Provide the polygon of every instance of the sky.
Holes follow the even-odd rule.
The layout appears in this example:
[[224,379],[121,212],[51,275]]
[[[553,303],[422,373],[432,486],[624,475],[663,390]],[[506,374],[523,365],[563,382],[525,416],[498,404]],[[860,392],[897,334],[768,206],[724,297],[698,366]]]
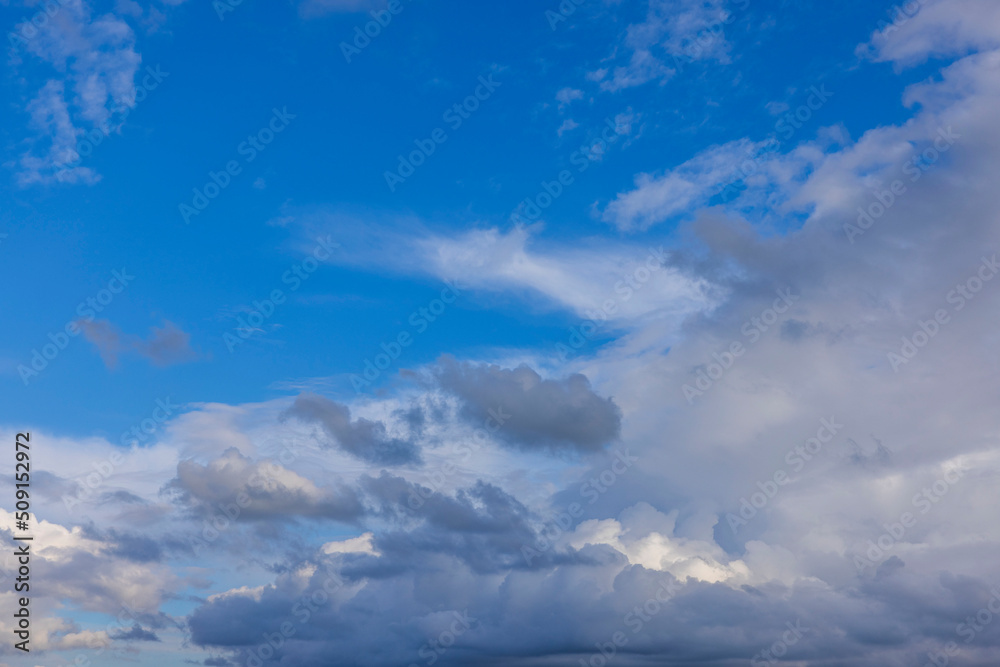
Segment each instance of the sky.
[[[996,666],[1000,652],[1000,523],[1000,426],[997,421],[1000,242],[995,179],[1000,170],[1000,5],[992,0],[799,0],[557,0],[462,3],[421,0],[0,0],[4,36],[0,172],[0,440],[0,531],[9,548],[0,559],[0,666],[469,666]],[[30,433],[31,652],[16,648],[15,470],[17,433]]]

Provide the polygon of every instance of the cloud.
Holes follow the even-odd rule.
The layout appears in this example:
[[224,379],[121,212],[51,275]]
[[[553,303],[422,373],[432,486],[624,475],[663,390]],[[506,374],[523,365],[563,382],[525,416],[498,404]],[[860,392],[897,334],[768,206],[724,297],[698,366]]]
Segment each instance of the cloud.
[[76,164],[78,141],[89,131],[104,133],[116,131],[120,121],[111,122],[113,112],[123,105],[133,107],[135,95],[134,79],[141,61],[133,31],[124,20],[111,14],[95,16],[91,7],[85,0],[66,0],[24,48],[30,56],[50,65],[56,75],[47,79],[26,106],[34,136],[29,139],[29,148],[19,159],[18,183],[23,186],[56,182],[93,184],[100,178],[91,168]]
[[419,448],[413,443],[405,439],[390,437],[383,423],[361,418],[352,421],[349,407],[314,394],[308,393],[298,396],[286,414],[309,423],[319,424],[341,449],[362,460],[378,465],[404,465],[420,463],[421,457]]
[[496,432],[496,436],[516,447],[572,450],[594,452],[616,439],[620,433],[621,411],[610,398],[602,398],[593,391],[587,378],[580,374],[571,375],[561,380],[545,379],[525,364],[511,370],[491,365],[460,362],[447,355],[440,360],[432,372],[441,388],[459,398],[463,417],[478,427],[489,425],[488,430]]
[[628,54],[628,63],[610,69],[611,77],[607,77],[609,71],[606,67],[593,72],[590,78],[599,81],[602,90],[615,91],[638,86],[656,80],[663,84],[675,76],[679,69],[696,60],[713,60],[720,63],[728,62],[731,47],[724,34],[726,25],[731,22],[732,13],[725,8],[729,3],[724,0],[649,0],[647,15],[643,22],[629,25],[626,31],[622,51]]
[[91,321],[81,320],[76,323],[83,332],[85,338],[97,348],[107,368],[116,368],[120,355],[133,352],[145,358],[155,365],[162,367],[194,360],[199,357],[190,347],[190,335],[183,331],[170,321],[166,321],[162,327],[152,327],[148,340],[122,334],[120,330],[107,320],[97,320]]
[[580,126],[580,125],[571,119],[566,119],[560,126],[557,130],[557,135],[561,137],[565,133],[573,130]]
[[161,642],[160,638],[152,631],[144,629],[139,624],[135,624],[128,631],[116,633],[110,636],[113,640],[136,641]]
[[989,0],[918,0],[898,7],[875,29],[869,42],[858,47],[857,54],[880,62],[893,62],[901,66],[916,65],[930,57],[948,57],[967,54],[974,51],[985,51],[1000,47],[1000,7]]
[[285,520],[289,517],[326,518],[347,521],[357,518],[362,512],[360,501],[355,492],[348,488],[321,488],[310,480],[273,462],[253,461],[234,448],[229,448],[220,457],[203,465],[191,460],[180,461],[177,466],[177,477],[169,483],[167,488],[178,491],[182,502],[198,511],[215,513],[223,504],[245,520],[258,520],[274,518]]
[[[690,313],[710,309],[717,296],[707,282],[686,273],[663,247],[588,238],[575,243],[552,246],[536,239],[540,226],[515,226],[506,231],[494,227],[477,229],[457,234],[435,233],[421,228],[420,222],[408,220],[405,231],[401,222],[390,225],[368,220],[347,226],[338,214],[315,213],[302,223],[307,228],[325,229],[335,224],[364,231],[356,238],[341,236],[345,250],[330,261],[371,270],[390,270],[402,274],[428,275],[443,281],[451,281],[461,290],[507,293],[526,293],[546,306],[564,308],[580,316],[606,320],[615,327],[646,317],[661,317],[677,323]],[[638,286],[635,279],[637,273],[645,278]],[[614,303],[609,312],[603,307],[610,301]]]
[[766,143],[742,139],[706,149],[687,161],[659,175],[645,174],[636,175],[634,189],[618,195],[603,211],[602,219],[613,224],[622,231],[641,231],[671,218],[684,216],[704,205],[739,173],[740,166],[747,161],[751,161],[761,153]]
[[[138,563],[108,552],[105,543],[86,536],[80,528],[70,529],[58,524],[43,520],[35,520],[33,524],[33,535],[40,545],[43,539],[46,545],[32,549],[32,569],[46,578],[49,594],[65,603],[71,603],[86,611],[116,614],[127,604],[132,608],[144,611],[158,608],[176,581],[175,575],[165,565],[150,562]],[[0,531],[13,535],[15,527],[15,513],[0,511]]]
[[574,101],[584,99],[584,93],[582,90],[566,87],[557,91],[555,97],[559,104],[560,109],[561,109],[569,105]]
[[[191,601],[183,622],[194,648],[212,651],[211,663],[316,666],[338,660],[365,667],[418,664],[533,666],[599,664],[620,632],[614,665],[743,665],[778,645],[787,662],[865,667],[924,664],[953,640],[959,648],[954,664],[988,667],[1000,650],[1000,622],[967,624],[999,597],[1000,442],[996,421],[1000,279],[991,274],[1000,245],[995,183],[1000,151],[1000,53],[965,55],[903,94],[911,119],[871,129],[855,140],[807,141],[772,158],[733,206],[708,208],[703,194],[716,162],[708,159],[650,177],[675,179],[665,196],[620,212],[633,228],[678,214],[682,241],[663,253],[664,266],[713,297],[673,319],[661,315],[678,302],[676,290],[638,291],[621,309],[614,338],[557,364],[543,351],[517,350],[518,361],[444,358],[413,373],[424,380],[371,400],[340,403],[309,394],[256,404],[195,406],[166,425],[161,442],[133,450],[102,484],[108,500],[69,512],[59,499],[63,485],[96,473],[113,448],[99,438],[72,439],[40,432],[32,463],[37,551],[31,565],[44,585],[33,599],[39,648],[78,647],[109,635],[55,617],[70,605],[107,616],[138,600],[149,615]],[[486,229],[457,235],[379,231],[352,257],[368,267],[408,244],[416,250],[395,268],[402,274],[442,276],[463,268],[470,288],[534,302],[538,295],[574,313],[646,258],[649,249],[619,241],[540,243],[530,231]],[[246,505],[224,539],[208,542],[193,568],[183,539],[240,501]],[[744,212],[762,190],[780,195],[783,233]],[[933,145],[941,130],[958,138],[916,181],[901,166]],[[498,407],[511,415],[493,437],[517,448],[478,444],[468,433]],[[856,237],[844,230],[890,189],[894,178],[906,185]],[[321,426],[336,448],[316,448],[312,432],[280,419],[289,408],[298,421]],[[0,458],[0,484],[13,488],[13,460]],[[541,451],[558,441],[578,455],[552,458]],[[630,466],[602,444],[610,440],[636,457]],[[295,633],[276,647],[263,643],[285,626]],[[4,540],[15,530],[13,513],[0,513]],[[939,30],[947,36],[954,22],[943,13]],[[907,357],[894,369],[889,353]]]
[[[110,543],[107,550],[109,554],[115,557],[138,563],[157,562],[162,560],[163,552],[161,545],[155,540],[144,535],[132,533],[122,533],[111,528],[106,536],[101,538]],[[130,498],[124,501],[129,502]]]

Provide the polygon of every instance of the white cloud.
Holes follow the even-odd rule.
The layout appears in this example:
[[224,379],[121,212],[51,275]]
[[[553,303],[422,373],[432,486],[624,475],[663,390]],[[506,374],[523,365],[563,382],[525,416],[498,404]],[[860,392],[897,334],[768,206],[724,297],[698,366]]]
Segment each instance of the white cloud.
[[86,132],[113,132],[118,128],[111,122],[113,110],[135,98],[134,78],[141,61],[133,31],[125,21],[111,14],[96,16],[86,0],[67,0],[26,46],[30,54],[51,66],[57,76],[49,79],[41,86],[27,107],[35,135],[28,140],[29,149],[20,157],[18,176],[20,185],[56,182],[93,184],[100,178],[91,168],[74,164],[78,142]]
[[629,192],[620,193],[605,209],[601,217],[623,231],[643,230],[672,217],[690,214],[695,208],[703,205],[739,172],[740,165],[759,153],[764,143],[743,139],[707,149],[682,164],[659,175],[639,174],[635,179],[635,188]]
[[559,103],[560,108],[570,105],[574,101],[583,99],[584,95],[582,90],[567,87],[559,90],[556,95],[556,99]]
[[[386,267],[385,258],[394,257],[393,269],[402,273],[431,275],[443,281],[456,280],[460,288],[486,292],[521,291],[540,299],[541,304],[570,310],[583,317],[601,308],[609,300],[615,303],[607,319],[617,325],[648,316],[664,317],[676,324],[687,314],[711,308],[715,298],[710,285],[704,281],[690,278],[677,268],[663,264],[667,259],[662,247],[592,240],[553,248],[534,238],[537,225],[530,228],[519,226],[505,232],[492,228],[473,230],[456,236],[411,230],[401,232],[369,223],[363,226],[365,236],[355,239],[341,239],[347,251],[331,260],[367,268]],[[331,224],[324,216],[304,224],[308,227]]]
[[731,47],[725,36],[725,28],[733,19],[725,0],[694,1],[690,0],[649,0],[649,7],[645,21],[627,27],[623,50],[628,57],[628,63],[610,69],[611,77],[607,78],[607,67],[593,72],[591,78],[600,81],[602,89],[612,91],[638,86],[656,80],[662,84],[672,78],[678,70],[695,61],[708,60],[724,63],[728,62]]
[[879,61],[893,62],[905,66],[917,64],[933,56],[946,57],[966,54],[974,50],[990,50],[1000,46],[1000,5],[990,0],[915,0],[899,6],[899,11],[892,14],[872,35],[871,41],[858,47],[858,54]]

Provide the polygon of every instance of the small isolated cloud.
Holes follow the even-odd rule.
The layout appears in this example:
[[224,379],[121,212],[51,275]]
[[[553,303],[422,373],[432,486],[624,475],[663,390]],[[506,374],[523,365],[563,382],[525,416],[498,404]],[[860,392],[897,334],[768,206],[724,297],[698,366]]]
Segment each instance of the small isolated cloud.
[[557,134],[561,137],[565,133],[574,129],[580,126],[578,123],[571,119],[566,119],[558,129]]
[[315,423],[320,425],[328,435],[334,439],[342,450],[361,460],[380,465],[403,465],[421,463],[420,449],[413,443],[402,439],[390,437],[384,423],[361,418],[352,421],[349,407],[312,393],[306,393],[297,397],[293,405],[285,414],[308,423]]
[[582,90],[567,87],[560,90],[556,93],[556,99],[559,103],[560,109],[570,104],[575,100],[583,99],[584,95]]
[[462,416],[479,427],[490,419],[502,423],[496,436],[515,446],[525,449],[574,450],[584,452],[595,452],[620,435],[621,411],[612,399],[599,397],[592,389],[589,381],[583,374],[572,374],[560,380],[544,379],[530,367],[523,365],[511,370],[492,365],[460,362],[446,355],[440,359],[434,372],[441,388],[460,399]]
[[771,101],[766,104],[765,107],[768,113],[773,116],[779,116],[787,111],[791,108],[787,102],[779,101]]
[[123,334],[117,327],[107,320],[99,320],[89,321],[82,320],[77,323],[87,340],[96,346],[107,368],[116,368],[119,357],[132,351],[145,358],[155,365],[162,367],[194,360],[199,357],[190,347],[190,335],[182,330],[170,321],[166,321],[162,327],[152,327],[148,339]]

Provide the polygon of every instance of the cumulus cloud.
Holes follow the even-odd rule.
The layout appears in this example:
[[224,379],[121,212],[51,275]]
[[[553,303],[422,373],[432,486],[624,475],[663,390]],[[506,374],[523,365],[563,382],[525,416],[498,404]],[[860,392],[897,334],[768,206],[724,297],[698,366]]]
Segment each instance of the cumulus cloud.
[[515,446],[529,448],[567,449],[588,452],[596,451],[618,437],[621,424],[621,411],[611,398],[597,396],[585,375],[574,374],[560,380],[545,379],[525,364],[511,370],[492,365],[464,363],[446,355],[441,359],[433,371],[440,388],[460,398],[462,416],[476,426],[485,427],[501,439]]
[[[668,297],[617,313],[620,336],[562,363],[544,378],[537,364],[446,357],[414,373],[425,381],[391,396],[347,404],[308,394],[257,405],[196,407],[172,423],[170,446],[129,453],[127,492],[146,502],[110,501],[91,510],[116,530],[85,529],[83,516],[38,522],[39,572],[47,591],[93,612],[112,614],[129,598],[154,611],[195,587],[194,609],[183,618],[193,646],[212,652],[211,662],[322,665],[496,664],[529,667],[600,664],[600,649],[622,632],[613,662],[623,665],[744,665],[778,644],[787,662],[865,667],[921,664],[955,641],[955,664],[988,667],[1000,650],[1000,622],[967,622],[1000,598],[998,500],[1000,453],[996,420],[1000,271],[996,197],[1000,55],[990,51],[965,55],[903,95],[914,116],[906,123],[872,129],[854,141],[803,144],[773,158],[739,201],[753,201],[755,188],[775,188],[797,225],[779,236],[735,206],[704,210],[712,158],[652,177],[673,179],[632,208],[612,209],[636,229],[682,209],[671,198],[686,198],[685,244],[664,258],[692,285],[703,285],[715,297],[673,321],[656,316]],[[571,309],[590,307],[580,294],[620,272],[623,242],[608,243],[609,261],[587,248],[531,249],[521,236],[494,231],[434,239],[410,260],[435,276],[444,267],[477,266],[479,285],[515,293],[527,285]],[[228,542],[211,542],[194,575],[187,560],[166,567],[179,552],[160,526],[186,524],[239,501],[248,500]],[[35,510],[56,514],[58,485],[91,469],[84,451],[107,452],[108,444],[50,437],[37,465],[50,472]],[[502,410],[511,416],[493,437],[518,446],[514,469],[493,477],[494,441],[473,447],[467,432]],[[979,27],[929,7],[906,30],[938,31],[968,48],[981,44]],[[93,630],[52,621],[44,646],[78,646]],[[279,416],[286,412],[321,429],[338,447],[320,448]],[[902,167],[930,147],[939,155],[915,180]],[[937,54],[937,38],[886,56],[903,64],[913,53]],[[233,542],[261,556],[231,576]],[[288,623],[294,638],[261,653],[262,639]],[[871,207],[897,178],[906,186],[876,216]],[[308,531],[280,530],[289,517],[313,517]],[[540,456],[539,449],[569,447],[575,457]],[[404,416],[410,402],[444,407]],[[0,459],[0,479],[10,486],[12,463]],[[13,532],[13,514],[2,513],[0,532]],[[489,235],[503,247],[494,253],[480,240]],[[873,218],[854,233],[860,209]],[[126,642],[135,624],[110,634]],[[945,151],[939,130],[957,138]],[[141,618],[138,634],[157,629]],[[115,475],[107,489],[127,490]]]
[[402,438],[390,437],[384,424],[364,418],[351,419],[350,409],[345,405],[330,400],[315,394],[308,393],[298,396],[286,414],[304,421],[320,425],[342,450],[360,459],[374,464],[393,465],[415,464],[421,461],[420,450],[414,443]]
[[249,520],[297,516],[301,517],[349,520],[356,518],[362,511],[360,502],[353,490],[346,488],[320,488],[310,480],[273,462],[253,461],[234,448],[230,448],[220,457],[204,465],[189,460],[178,462],[176,479],[170,482],[169,488],[179,491],[184,502],[194,508],[213,513],[221,505],[238,508],[231,511]]

